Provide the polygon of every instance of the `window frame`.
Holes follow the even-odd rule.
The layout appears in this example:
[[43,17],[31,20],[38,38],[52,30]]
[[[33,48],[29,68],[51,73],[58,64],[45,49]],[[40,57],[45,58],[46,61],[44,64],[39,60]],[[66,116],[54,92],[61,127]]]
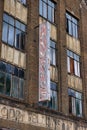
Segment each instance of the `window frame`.
[[[0,63],[3,63],[0,65],[5,64],[6,68],[4,71],[2,68],[2,71],[0,66],[0,74],[3,73],[4,75],[4,80],[5,78],[4,83],[3,94],[1,91],[0,94],[2,94],[6,96],[12,97],[18,99],[22,99],[23,101],[24,97],[24,91],[23,91],[23,95],[22,93],[23,97],[20,96],[20,90],[19,92],[20,88],[19,90],[20,84],[21,79],[24,83],[25,82],[24,75],[20,76],[19,73],[20,70],[23,71],[24,74],[24,70],[22,69],[12,65],[4,62],[5,61],[0,61]],[[13,80],[14,78],[18,79],[18,92],[17,90],[18,96],[17,97],[12,94],[13,90],[12,92],[13,88]],[[6,89],[7,91],[7,84],[6,83],[7,77],[8,74],[11,78],[10,79],[11,86],[10,84],[9,94],[8,95]],[[16,75],[14,71],[15,71],[15,67],[18,69],[18,75]],[[24,90],[24,85],[23,86],[22,85],[23,89]],[[9,66],[10,68],[7,67]],[[9,70],[10,69],[10,72]]]
[[[56,53],[57,51],[56,46],[56,42],[50,39],[50,63],[52,66],[56,66],[57,62],[56,64],[57,61],[56,60]],[[54,59],[54,57],[55,57],[55,58]]]
[[77,54],[69,50],[67,50],[67,70],[69,74],[72,74],[76,76],[81,77],[81,69],[80,56]]
[[[69,104],[69,113],[73,115],[78,117],[82,117],[83,113],[83,108],[82,97],[82,93],[77,91],[70,88],[68,88]],[[79,113],[78,115],[77,108],[77,101],[79,101]],[[78,98],[77,93],[81,95],[81,97],[79,97]],[[72,90],[73,92],[74,93],[71,92]],[[81,106],[81,110],[80,108]]]
[[[56,3],[53,1],[52,0],[39,0],[39,15],[41,15],[44,18],[53,23],[55,23],[55,11],[56,11]],[[50,19],[48,14],[49,14],[49,10],[50,10]],[[46,16],[44,16],[44,11],[45,11],[46,14]],[[46,10],[44,10],[44,5],[46,7]],[[50,9],[51,9],[51,10]]]
[[71,36],[77,39],[79,38],[79,20],[74,16],[68,12],[66,12],[66,32]]
[[[54,104],[50,104],[53,103],[53,97],[51,97],[51,99],[52,100],[48,101],[39,102],[40,105],[44,107],[51,109],[49,110],[53,110],[57,111],[58,110],[58,92],[57,83],[56,83],[52,81],[50,81],[50,94],[51,92],[50,96],[54,96],[52,94],[52,93],[56,93],[56,97],[55,95],[56,98],[54,99],[57,99],[57,101],[54,102],[55,106],[55,109],[53,105]],[[51,87],[51,83],[55,84],[57,86],[54,88]]]
[[[4,12],[3,15],[3,20],[2,27],[3,25],[2,30],[2,41],[6,44],[17,49],[21,51],[24,51],[25,49],[25,43],[26,37],[25,39],[26,35],[26,25],[20,21],[16,19],[8,14]],[[10,41],[13,41],[12,44],[8,41],[9,39],[9,35],[10,37],[9,32],[10,30],[11,32],[10,27],[13,28],[14,32],[13,36],[13,40]],[[16,39],[17,41],[16,37],[17,33],[16,34],[16,30],[19,30],[20,32],[21,37],[20,35],[20,37],[19,46],[15,46],[19,43],[16,44]],[[14,23],[10,22],[9,18],[10,19],[13,19]],[[5,24],[7,27],[7,32],[5,31],[6,29],[4,28]],[[18,23],[21,25],[17,25],[17,21]],[[6,39],[5,37],[6,35]]]

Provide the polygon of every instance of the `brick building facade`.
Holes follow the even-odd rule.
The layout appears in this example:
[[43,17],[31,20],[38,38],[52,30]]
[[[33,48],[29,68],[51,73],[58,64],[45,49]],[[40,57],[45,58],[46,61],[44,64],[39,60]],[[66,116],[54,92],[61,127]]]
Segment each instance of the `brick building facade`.
[[11,129],[14,130],[52,130],[87,130],[87,94],[86,96],[87,88],[87,52],[87,44],[86,46],[87,38],[87,0],[75,0],[73,3],[73,0],[1,0],[0,3],[0,66],[0,129],[3,130]]

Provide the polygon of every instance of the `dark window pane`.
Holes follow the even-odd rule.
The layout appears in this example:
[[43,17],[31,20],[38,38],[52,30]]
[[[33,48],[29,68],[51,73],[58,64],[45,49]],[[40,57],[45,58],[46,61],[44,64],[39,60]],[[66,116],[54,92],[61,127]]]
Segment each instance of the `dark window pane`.
[[14,75],[18,76],[18,68],[16,67],[14,67]]
[[[72,99],[73,98],[69,97],[69,113],[72,113]],[[68,94],[69,94],[69,93],[68,92]]]
[[75,97],[75,91],[71,89],[68,89],[68,95]]
[[82,101],[77,99],[76,100],[76,112],[77,116],[80,116],[78,117],[82,116]]
[[6,71],[6,64],[4,62],[0,61],[0,70],[4,72]]
[[12,65],[8,64],[7,63],[6,68],[7,73],[13,73]]
[[25,80],[21,79],[19,81],[19,98],[23,98],[24,94],[24,81]]
[[14,27],[10,26],[9,27],[8,39],[8,42],[12,47],[14,43]]
[[54,53],[56,53],[54,48],[50,48],[50,62],[52,65],[56,65],[56,54]]
[[3,18],[4,21],[8,23],[9,17],[8,15],[4,13]]
[[17,77],[13,77],[12,80],[12,97],[14,97],[18,98],[18,91],[19,81]]
[[49,98],[51,98],[49,102],[48,103],[48,107],[52,109],[57,110],[58,106],[57,93],[56,91],[51,90],[51,97]]
[[50,82],[51,89],[53,90],[57,90],[57,84],[53,82]]
[[2,36],[2,40],[7,43],[8,31],[8,24],[4,22],[3,21],[3,25]]
[[52,65],[56,65],[56,50],[55,46],[56,46],[55,42],[54,42],[50,40],[50,62]]
[[20,69],[19,70],[19,76],[20,78],[24,78],[24,71]]
[[0,93],[4,93],[4,89],[5,79],[5,74],[1,72],[0,73]]
[[20,49],[24,50],[25,40],[25,33],[21,33],[21,38]]
[[10,97],[11,87],[11,76],[12,75],[8,74],[6,76],[6,95],[9,95]]
[[46,101],[41,102],[39,103],[41,106],[48,107],[48,102]]
[[21,31],[17,29],[16,28],[15,37],[15,47],[19,49],[19,48],[21,41]]

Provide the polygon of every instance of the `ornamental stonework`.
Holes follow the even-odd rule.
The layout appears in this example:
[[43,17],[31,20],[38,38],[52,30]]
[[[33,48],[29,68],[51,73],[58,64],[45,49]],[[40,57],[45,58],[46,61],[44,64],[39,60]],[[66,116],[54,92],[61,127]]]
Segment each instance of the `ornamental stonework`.
[[0,104],[0,118],[6,120],[12,121],[25,124],[29,124],[35,126],[41,127],[48,128],[51,130],[76,130],[76,126],[77,128],[77,130],[83,130],[87,130],[87,127],[84,128],[84,126],[79,125],[81,124],[78,125],[72,121],[70,120],[61,119],[57,117],[58,118],[49,116],[46,115],[33,112],[29,111],[25,111],[20,109],[8,106]]

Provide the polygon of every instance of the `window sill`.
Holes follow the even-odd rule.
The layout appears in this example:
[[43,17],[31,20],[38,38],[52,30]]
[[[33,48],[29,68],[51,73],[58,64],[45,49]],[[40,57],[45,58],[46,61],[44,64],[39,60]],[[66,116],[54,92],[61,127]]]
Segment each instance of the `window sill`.
[[3,41],[2,40],[2,44],[8,45],[7,46],[17,50],[21,52],[25,53],[25,48],[24,50],[17,48],[13,45],[11,45]]
[[79,38],[77,38],[70,34],[66,31],[67,35],[69,35],[71,37],[77,39],[75,40],[79,40]]
[[18,102],[23,103],[24,101],[24,99],[20,98],[15,98],[11,96],[10,96],[0,93],[0,100],[4,99],[7,100],[14,102],[12,101],[16,102],[20,103]]
[[46,21],[55,26],[56,26],[58,25],[54,22],[50,21],[46,18],[39,14],[39,16],[45,20]]
[[81,76],[78,76],[73,73],[69,73],[68,71],[68,75],[74,76],[81,79]]
[[77,120],[81,119],[85,119],[84,118],[83,116],[77,116],[73,114],[69,114],[69,117]]

